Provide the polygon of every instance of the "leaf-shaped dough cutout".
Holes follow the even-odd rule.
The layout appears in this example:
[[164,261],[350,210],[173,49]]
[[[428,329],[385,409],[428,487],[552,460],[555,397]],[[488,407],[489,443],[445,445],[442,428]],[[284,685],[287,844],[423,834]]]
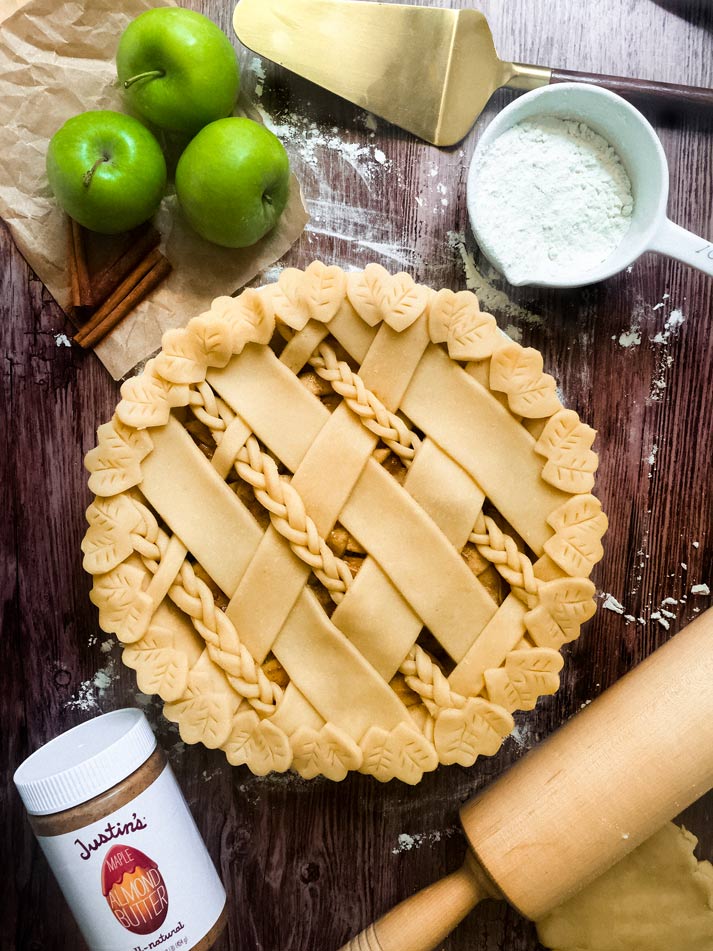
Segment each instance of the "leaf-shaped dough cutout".
[[397,332],[403,331],[416,321],[423,313],[428,303],[428,289],[424,286],[416,284],[410,275],[401,272],[383,281],[377,291],[377,296],[383,320]]
[[173,722],[178,723],[181,737],[188,744],[202,743],[210,749],[219,748],[225,743],[230,733],[233,716],[239,701],[232,692],[224,678],[218,679],[210,669],[199,669],[204,659],[202,657],[197,666],[189,673],[186,691],[178,700],[164,705],[164,715]]
[[452,359],[460,361],[477,361],[486,359],[492,355],[498,347],[501,339],[495,319],[489,314],[478,311],[477,315],[468,313],[455,317],[451,324],[448,339],[448,350]]
[[582,578],[564,578],[552,580],[541,585],[539,589],[540,604],[547,608],[557,622],[562,626],[569,623],[579,625],[583,624],[593,616],[596,611],[595,594],[595,586],[590,580]]
[[559,686],[559,673],[563,665],[563,660],[559,652],[546,648],[531,648],[511,651],[507,656],[504,667],[485,671],[484,677],[488,696],[491,701],[510,711],[517,709],[524,710],[533,710],[539,696],[554,694]]
[[598,457],[593,451],[589,450],[574,452],[563,452],[548,460],[543,468],[541,475],[545,481],[569,494],[584,494],[590,492],[594,484],[594,475],[598,466]]
[[229,322],[209,311],[192,319],[188,322],[187,330],[192,336],[201,360],[209,367],[221,368],[225,367],[233,355],[232,338],[232,330]]
[[555,620],[547,608],[540,604],[526,614],[524,620],[529,635],[537,646],[550,648],[558,651],[564,644],[577,639],[580,632],[579,625],[575,625],[574,629],[570,628],[570,634],[566,633]]
[[184,694],[187,687],[189,668],[187,653],[183,650],[176,649],[174,633],[171,629],[162,625],[152,624],[144,637],[133,645],[124,648],[122,659],[125,665],[135,670],[137,674],[137,684],[142,692],[150,695],[157,694],[166,702],[177,702]]
[[493,356],[490,367],[490,388],[508,394],[527,390],[538,384],[543,368],[542,356],[538,351],[532,348],[524,348],[512,341],[499,348]]
[[428,315],[428,326],[429,338],[434,345],[447,341],[450,327],[455,312],[458,307],[458,298],[460,294],[470,294],[470,292],[461,292],[455,293],[448,289],[442,289],[437,292],[430,305]]
[[292,752],[287,735],[268,719],[263,719],[253,734],[248,745],[248,755],[247,764],[253,773],[257,775],[265,775],[269,772],[284,772],[289,769],[292,761]]
[[592,617],[596,610],[596,604],[594,600],[595,588],[591,581],[583,578],[563,578],[544,583],[539,588],[540,604],[525,615],[525,624],[528,632],[538,646],[551,648],[557,650],[564,644],[575,640],[579,635],[581,625]]
[[602,509],[600,501],[594,496],[590,494],[576,496],[568,500],[549,515],[547,519],[548,524],[557,532],[564,532],[574,527],[585,530],[598,539],[602,538],[608,527],[608,520]]
[[201,316],[209,316],[214,317],[224,321],[229,321],[232,312],[237,302],[237,298],[227,295],[220,295],[212,300],[209,311],[204,312]]
[[[150,435],[144,431],[134,429],[134,428],[123,423],[115,414],[109,425],[113,426],[114,433],[128,446],[143,458],[153,449],[153,444]],[[99,427],[100,431],[104,427]]]
[[143,521],[141,515],[132,499],[123,494],[110,498],[97,498],[87,509],[86,516],[89,526],[81,544],[84,556],[83,567],[91,575],[104,574],[116,567],[133,553],[134,547],[130,535]]
[[107,497],[119,494],[136,485],[142,480],[140,464],[146,453],[139,452],[124,440],[116,430],[113,421],[98,427],[98,445],[86,454],[84,461],[85,468],[90,472],[89,487],[94,494]]
[[511,712],[520,708],[520,699],[516,687],[512,684],[508,675],[503,667],[486,670],[484,676],[486,692],[491,701]]
[[514,341],[496,349],[490,364],[490,389],[506,393],[510,408],[514,414],[533,419],[544,418],[561,410],[561,404],[557,396],[555,382],[552,377],[542,372],[542,355],[532,348],[523,348]]
[[310,318],[325,323],[330,322],[339,310],[346,292],[346,277],[344,271],[338,266],[327,266],[318,260],[310,264],[303,275],[301,297],[305,304]]
[[275,315],[286,324],[297,331],[302,330],[309,320],[310,314],[301,296],[303,272],[294,268],[286,268],[279,276],[277,287],[272,293],[272,301]]
[[205,354],[197,342],[193,334],[186,328],[166,330],[162,338],[162,350],[156,359],[156,369],[158,374],[166,380],[175,384],[191,384],[203,381],[205,377],[207,366]]
[[422,777],[424,772],[435,770],[438,764],[438,757],[434,747],[419,730],[408,724],[400,723],[391,734],[391,741],[396,748],[397,760],[397,766],[396,777],[409,784],[414,785],[418,783]]
[[188,386],[172,384],[155,374],[155,360],[150,360],[143,373],[126,381],[121,388],[122,398],[117,407],[116,413],[122,423],[139,430],[162,425],[168,421],[171,407],[187,404],[189,396]]
[[452,708],[443,710],[437,718],[434,731],[434,744],[441,763],[447,765],[458,763],[463,766],[471,766],[480,755],[493,756],[499,750],[503,740],[514,728],[514,722],[510,712],[481,698],[469,698],[462,709]]
[[342,781],[350,770],[359,770],[363,761],[362,749],[352,740],[350,736],[331,723],[326,723],[319,731],[301,726],[290,738],[294,757],[293,766],[304,778],[309,779],[322,775],[333,781]]
[[563,452],[572,453],[578,453],[591,449],[593,443],[596,436],[596,431],[582,422],[574,411],[561,409],[546,424],[535,446],[536,452],[548,458],[554,458]]
[[383,320],[383,313],[381,308],[380,291],[381,285],[390,278],[389,272],[380,265],[374,263],[368,265],[363,272],[352,272],[347,275],[347,295],[351,304],[362,320],[370,326],[375,326]]
[[447,341],[449,354],[453,359],[463,361],[476,361],[485,359],[491,356],[501,340],[495,320],[491,315],[481,312],[477,298],[471,291],[453,292],[445,288],[437,293],[429,308],[428,323],[430,340],[435,343]]
[[273,335],[275,327],[274,312],[270,295],[254,289],[246,289],[237,299],[229,298],[230,306],[224,309],[224,316],[230,325],[232,332],[232,350],[235,355],[241,353],[247,343],[253,343],[265,345],[269,342]]
[[259,725],[260,720],[255,710],[249,709],[238,713],[233,720],[229,736],[222,746],[228,760],[233,765],[242,765],[248,762],[248,744],[253,733]]
[[265,775],[269,772],[284,772],[289,768],[292,760],[292,752],[287,734],[267,719],[261,720],[253,710],[245,710],[235,715],[229,737],[222,747],[229,762],[233,765],[247,764],[255,775]]
[[584,526],[570,526],[548,539],[544,546],[544,551],[564,572],[573,577],[588,577],[593,569],[594,565],[602,559],[604,551],[599,537]]
[[115,634],[123,643],[133,643],[142,638],[146,632],[154,612],[153,602],[143,589],[150,576],[148,570],[135,563],[125,562],[106,574],[95,577],[90,598],[99,610],[99,624],[105,632]]
[[372,775],[382,783],[397,778],[406,783],[413,785],[419,782],[424,772],[434,770],[438,763],[438,757],[433,746],[422,733],[409,724],[401,723],[393,730],[388,732],[378,727],[372,727],[360,743],[364,756],[361,771]]
[[557,395],[555,379],[548,374],[541,374],[537,383],[527,389],[517,392],[508,394],[508,401],[511,411],[516,415],[531,419],[543,419],[557,412],[561,407],[561,403]]

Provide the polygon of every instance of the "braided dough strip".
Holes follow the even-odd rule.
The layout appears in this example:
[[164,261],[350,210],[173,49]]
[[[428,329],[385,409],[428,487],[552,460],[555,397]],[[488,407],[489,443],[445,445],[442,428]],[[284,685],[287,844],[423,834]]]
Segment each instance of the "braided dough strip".
[[[273,457],[262,451],[257,439],[248,431],[241,444],[234,446],[231,466],[240,478],[252,487],[255,497],[269,514],[273,527],[287,542],[292,550],[315,574],[337,603],[341,600],[352,582],[352,574],[345,562],[335,556],[308,513],[294,482],[282,479]],[[208,384],[202,382],[191,395],[191,407],[198,418],[209,427],[220,450],[226,429],[236,418],[228,406],[220,407],[214,393]],[[220,455],[221,463],[226,456],[227,447]],[[241,421],[241,433],[247,429]]]

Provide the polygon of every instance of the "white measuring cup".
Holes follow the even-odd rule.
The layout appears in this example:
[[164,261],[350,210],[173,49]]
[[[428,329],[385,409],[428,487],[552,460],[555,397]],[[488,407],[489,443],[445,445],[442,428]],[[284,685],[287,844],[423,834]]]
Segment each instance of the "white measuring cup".
[[[564,83],[538,89],[523,95],[503,109],[484,131],[479,141],[469,171],[467,194],[468,210],[473,231],[481,249],[495,267],[515,286],[532,285],[560,288],[571,288],[602,281],[625,269],[646,251],[654,251],[682,261],[713,276],[713,243],[697,236],[672,222],[667,216],[669,185],[669,170],[662,144],[650,123],[634,106],[616,94],[594,85],[575,83]],[[535,276],[511,280],[502,264],[490,255],[479,233],[478,208],[475,199],[477,178],[485,152],[499,136],[522,121],[544,116],[582,121],[609,142],[619,155],[631,180],[634,202],[630,228],[616,249],[599,266],[559,279],[546,280]]]

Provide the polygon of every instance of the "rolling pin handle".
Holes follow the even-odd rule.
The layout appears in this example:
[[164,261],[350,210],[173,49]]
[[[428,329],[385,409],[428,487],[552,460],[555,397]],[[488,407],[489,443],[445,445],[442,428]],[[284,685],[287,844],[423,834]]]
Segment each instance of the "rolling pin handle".
[[433,951],[467,914],[482,900],[489,897],[496,897],[485,882],[484,876],[470,850],[463,865],[460,869],[402,902],[342,947],[339,951]]

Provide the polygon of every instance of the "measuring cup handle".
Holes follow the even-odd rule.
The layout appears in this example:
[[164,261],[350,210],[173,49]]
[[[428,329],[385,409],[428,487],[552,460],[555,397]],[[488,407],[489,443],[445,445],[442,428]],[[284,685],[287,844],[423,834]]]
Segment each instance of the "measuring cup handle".
[[709,275],[713,276],[713,240],[708,241],[666,219],[660,229],[652,240],[648,249],[667,255],[690,265]]

